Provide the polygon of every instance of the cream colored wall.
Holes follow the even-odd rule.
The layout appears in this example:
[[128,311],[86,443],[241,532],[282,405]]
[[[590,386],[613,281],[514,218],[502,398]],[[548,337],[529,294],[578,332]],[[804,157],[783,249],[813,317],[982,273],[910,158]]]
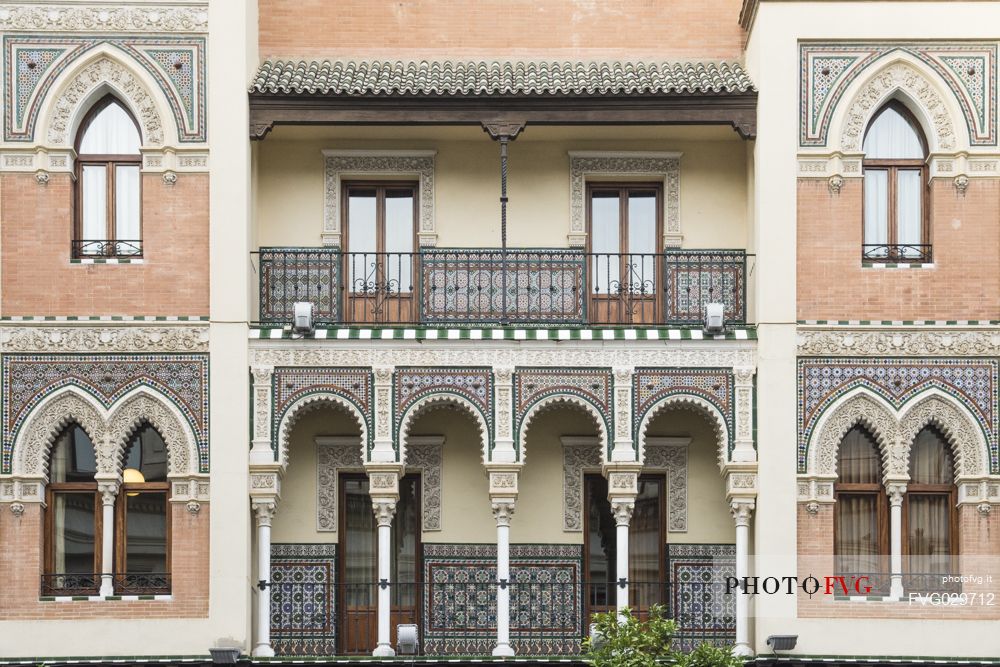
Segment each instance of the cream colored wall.
[[[259,146],[257,187],[258,239],[261,246],[319,246],[324,200],[323,149],[436,149],[435,206],[439,247],[490,247],[500,245],[498,197],[500,188],[498,145],[478,128],[276,128]],[[565,247],[570,207],[568,150],[619,151],[680,151],[681,157],[681,215],[685,248],[745,248],[747,243],[746,208],[747,187],[745,145],[730,128],[558,128],[530,127],[510,146],[509,171],[508,243],[512,247]]]

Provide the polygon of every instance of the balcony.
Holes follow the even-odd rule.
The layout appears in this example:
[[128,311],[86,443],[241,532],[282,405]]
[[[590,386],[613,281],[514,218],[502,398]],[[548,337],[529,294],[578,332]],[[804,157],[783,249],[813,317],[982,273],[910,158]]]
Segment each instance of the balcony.
[[294,302],[313,302],[315,324],[446,325],[508,324],[535,325],[702,325],[705,303],[723,303],[726,325],[746,324],[748,263],[755,257],[740,250],[672,250],[657,254],[624,254],[590,253],[569,249],[431,249],[413,253],[360,253],[321,248],[263,248],[253,254],[259,281],[259,324],[274,326],[291,323]]

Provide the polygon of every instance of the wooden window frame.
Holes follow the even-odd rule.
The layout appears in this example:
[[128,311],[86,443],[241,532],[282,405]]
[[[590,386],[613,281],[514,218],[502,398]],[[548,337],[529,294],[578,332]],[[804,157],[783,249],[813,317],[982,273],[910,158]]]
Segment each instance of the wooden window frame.
[[415,181],[377,180],[342,180],[342,187],[343,210],[341,228],[342,241],[341,250],[346,254],[351,252],[349,235],[350,227],[350,190],[355,189],[376,189],[376,251],[371,251],[381,255],[385,254],[385,196],[386,190],[400,189],[411,189],[413,194],[413,232],[412,236],[414,257],[418,252],[419,200],[419,182]]
[[[72,255],[74,259],[97,257],[123,257],[139,259],[143,256],[142,238],[143,230],[142,202],[143,198],[142,157],[141,153],[133,155],[127,154],[80,154],[79,150],[83,137],[97,115],[111,104],[115,104],[122,108],[133,123],[141,140],[142,134],[138,122],[125,104],[112,94],[108,94],[93,105],[84,117],[77,132],[74,148],[77,153],[74,170],[75,177]],[[139,228],[138,253],[117,254],[115,189],[116,179],[116,170],[117,166],[136,166],[140,169],[139,186]],[[106,170],[106,239],[83,239],[83,170],[84,166],[104,166]],[[101,241],[105,243],[102,253],[83,253],[78,244],[83,241]]]
[[[862,228],[863,260],[868,261],[880,261],[904,263],[929,262],[933,259],[930,218],[930,190],[929,171],[927,161],[928,149],[926,139],[919,123],[913,113],[900,102],[893,100],[880,107],[869,123],[865,133],[865,139],[876,119],[890,107],[904,117],[913,129],[920,143],[925,157],[921,159],[874,159],[862,158],[862,211],[861,222]],[[900,171],[919,171],[921,187],[921,245],[926,246],[926,256],[915,258],[903,256],[897,251],[893,254],[893,248],[898,245],[897,191],[898,175]],[[864,246],[867,240],[864,236],[865,210],[865,174],[869,171],[887,171],[887,242],[890,250],[885,258],[864,257]]]
[[[909,502],[912,496],[943,496],[948,499],[949,515],[949,554],[953,556],[959,555],[959,521],[957,499],[958,501],[957,487],[953,478],[950,483],[934,484],[907,482],[902,507],[902,556],[909,556]],[[928,428],[932,428],[944,448],[946,456],[950,459],[953,476],[956,470],[956,465],[955,457],[947,440],[940,431],[931,427],[924,427],[918,435]],[[904,572],[909,572],[909,559],[904,557]]]
[[[164,496],[165,506],[165,572],[162,572],[170,582],[172,542],[172,526],[169,482],[121,483],[115,503],[114,560],[115,566],[114,571],[116,576],[128,576],[127,563],[127,508],[128,492],[153,493]],[[115,594],[170,594],[171,584],[167,588],[119,590],[119,585],[115,583]]]

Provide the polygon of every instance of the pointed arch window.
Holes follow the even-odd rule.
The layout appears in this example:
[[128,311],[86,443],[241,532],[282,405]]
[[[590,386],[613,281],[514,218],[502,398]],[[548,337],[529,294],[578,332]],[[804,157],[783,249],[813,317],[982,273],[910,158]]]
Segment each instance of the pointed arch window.
[[869,576],[874,589],[880,587],[883,578],[877,575],[885,571],[886,557],[889,552],[889,522],[887,497],[881,482],[881,463],[875,438],[863,426],[854,426],[841,440],[838,455],[838,478],[835,484],[835,530],[834,538],[835,570],[840,574]]
[[76,209],[73,248],[73,257],[140,257],[142,253],[141,230],[141,136],[136,120],[121,102],[111,94],[94,104],[81,123],[76,140]]
[[169,541],[170,533],[167,470],[167,447],[157,430],[148,424],[138,430],[129,441],[125,454],[122,488],[116,503],[116,567],[115,592],[121,594],[145,594],[168,593],[170,589],[170,556]]
[[954,461],[950,447],[939,431],[932,427],[926,427],[917,435],[911,447],[909,480],[903,506],[903,549],[908,572],[905,578],[907,590],[940,590],[941,575],[953,573],[953,555],[957,554],[957,490],[954,481]]
[[878,111],[867,128],[863,145],[864,201],[863,258],[869,260],[907,262],[931,262],[931,250],[927,210],[928,174],[926,161],[927,145],[919,125],[911,112],[897,101],[892,101]]

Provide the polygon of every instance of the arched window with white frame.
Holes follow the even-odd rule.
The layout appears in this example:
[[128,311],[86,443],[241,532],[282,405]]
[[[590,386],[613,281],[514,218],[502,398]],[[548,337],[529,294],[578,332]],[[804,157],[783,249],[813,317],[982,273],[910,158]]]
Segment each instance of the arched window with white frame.
[[927,200],[928,185],[927,156],[927,144],[919,125],[912,113],[898,101],[891,101],[876,113],[866,131],[863,147],[864,152],[863,167],[864,182],[863,213],[863,259],[871,261],[912,262],[931,262],[931,250]]
[[76,138],[76,210],[73,241],[73,256],[77,258],[110,257],[142,257],[141,226],[141,138],[138,124],[126,107],[110,93],[94,104],[83,119]]

